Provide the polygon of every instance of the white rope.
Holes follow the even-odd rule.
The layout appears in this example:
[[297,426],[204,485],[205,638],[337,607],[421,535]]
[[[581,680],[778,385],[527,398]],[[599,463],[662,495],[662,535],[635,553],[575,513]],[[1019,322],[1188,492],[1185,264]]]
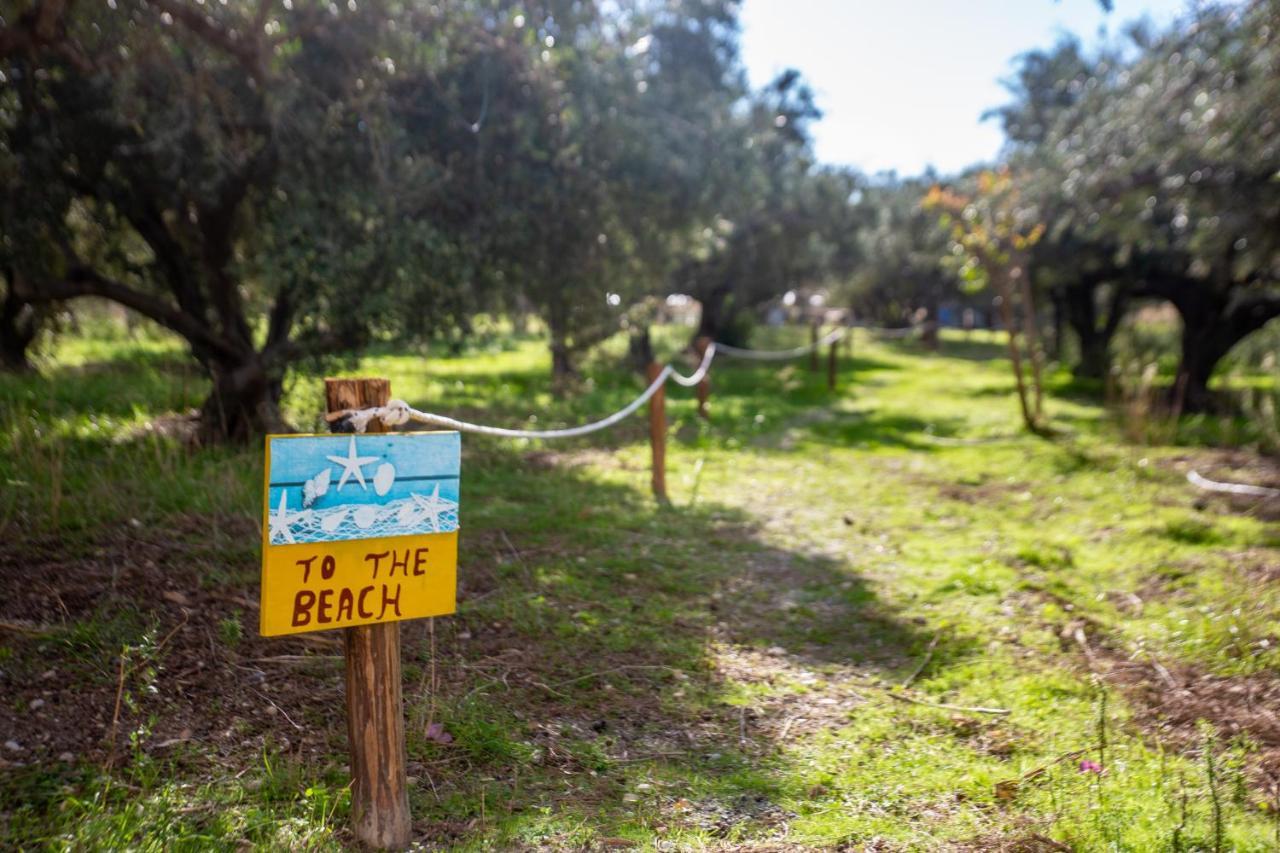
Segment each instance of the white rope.
[[670,378],[685,387],[692,387],[700,383],[705,377],[715,356],[718,345],[713,342],[708,344],[703,356],[702,361],[695,373],[688,377],[682,376],[669,367],[667,369],[671,371]]
[[693,387],[705,378],[716,352],[716,346],[713,342],[705,349],[701,364],[691,376],[682,376],[669,365],[664,367],[651,384],[636,398],[621,409],[601,420],[571,428],[544,430],[521,430],[496,427],[473,423],[415,409],[402,400],[392,400],[385,406],[352,411],[345,414],[345,422],[357,433],[365,433],[370,422],[376,419],[388,428],[414,421],[461,431],[507,438],[550,439],[577,437],[605,429],[627,418],[646,402],[671,378],[684,387]]
[[1266,498],[1273,498],[1280,497],[1280,489],[1246,484],[1219,482],[1207,479],[1194,470],[1190,470],[1187,475],[1187,479],[1190,483],[1203,490],[1217,492]]
[[715,345],[727,355],[741,359],[761,361],[776,361],[792,359],[805,355],[822,346],[840,340],[846,333],[846,328],[842,327],[836,329],[818,341],[799,347],[787,350],[768,351],[744,349],[721,343]]

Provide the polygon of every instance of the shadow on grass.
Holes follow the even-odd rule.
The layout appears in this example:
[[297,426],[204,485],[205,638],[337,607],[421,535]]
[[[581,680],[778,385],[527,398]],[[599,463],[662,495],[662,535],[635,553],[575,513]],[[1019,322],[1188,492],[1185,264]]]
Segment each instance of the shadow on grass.
[[[468,478],[459,617],[436,624],[436,642],[460,655],[442,678],[443,691],[419,704],[438,703],[435,719],[450,729],[455,714],[465,735],[444,748],[418,735],[412,740],[423,772],[434,778],[435,788],[418,792],[419,813],[432,822],[431,841],[463,840],[471,821],[481,817],[481,789],[492,810],[508,812],[492,829],[494,841],[519,841],[544,819],[534,807],[572,782],[572,802],[556,804],[567,824],[573,811],[607,834],[663,819],[633,807],[627,782],[639,772],[679,782],[733,812],[731,823],[712,833],[746,832],[762,802],[776,796],[767,769],[785,759],[773,753],[770,722],[758,719],[727,681],[723,654],[766,655],[783,675],[828,664],[897,673],[923,643],[913,625],[877,599],[861,576],[827,558],[766,545],[743,513],[713,504],[677,510],[657,508],[634,488],[608,483],[573,465],[541,466],[515,454],[487,453],[464,463]],[[429,652],[415,627],[414,664],[430,668]],[[448,769],[461,750],[471,768],[460,774]],[[468,746],[465,733],[476,729],[480,744]],[[478,784],[477,772],[501,784]],[[577,843],[586,839],[565,837],[551,843]],[[477,726],[477,716],[497,725]]]
[[[519,843],[536,837],[569,847],[626,831],[648,832],[665,820],[659,808],[638,808],[633,799],[637,775],[673,780],[698,805],[688,817],[694,830],[731,840],[777,818],[776,728],[726,679],[724,649],[770,656],[782,677],[827,664],[898,674],[924,644],[912,625],[875,596],[862,577],[830,559],[765,544],[750,517],[720,505],[674,510],[657,506],[633,484],[614,482],[602,470],[478,441],[468,444],[465,461],[459,611],[455,617],[404,624],[408,737],[417,836],[433,843]],[[57,532],[11,538],[0,574],[0,617],[57,625],[52,634],[6,641],[4,724],[23,745],[24,777],[0,784],[0,796],[33,836],[9,839],[20,847],[65,836],[94,847],[85,810],[104,778],[95,769],[115,750],[117,793],[94,808],[107,809],[113,843],[176,843],[222,831],[210,819],[212,782],[231,769],[249,782],[273,771],[263,755],[284,755],[297,766],[298,789],[259,803],[250,784],[243,796],[277,821],[309,813],[302,793],[342,773],[345,733],[333,635],[267,640],[256,637],[256,555],[221,540],[256,538],[259,507],[241,488],[214,489],[206,503],[196,502],[212,464],[247,486],[259,476],[251,450],[232,457],[198,451],[165,457],[172,501],[150,513],[143,531],[90,515],[77,520],[88,547],[68,549]],[[158,442],[133,442],[111,451],[136,458],[116,461],[96,475],[124,490]],[[125,679],[129,699],[113,727],[110,712],[122,648],[143,663]],[[109,450],[98,441],[62,439],[66,456],[87,461]],[[170,796],[162,831],[146,806]],[[454,741],[445,745],[429,734],[428,723],[440,723]],[[209,524],[229,530],[215,543],[201,539]],[[56,757],[66,751],[85,772],[83,779]],[[54,713],[18,712],[38,698]],[[37,589],[30,584],[31,572],[49,580]],[[61,781],[41,784],[40,767]],[[191,745],[175,759],[174,741]]]

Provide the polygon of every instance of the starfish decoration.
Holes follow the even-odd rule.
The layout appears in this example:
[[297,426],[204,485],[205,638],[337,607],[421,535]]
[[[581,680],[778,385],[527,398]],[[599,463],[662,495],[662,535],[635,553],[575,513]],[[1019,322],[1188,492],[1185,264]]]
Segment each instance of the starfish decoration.
[[343,467],[342,473],[337,486],[337,490],[341,490],[349,478],[354,475],[363,490],[367,489],[361,466],[377,461],[378,457],[358,457],[355,436],[351,436],[350,442],[347,456],[328,455],[327,459]]
[[433,532],[440,532],[440,525],[439,516],[451,509],[450,502],[439,497],[439,483],[436,483],[433,492],[430,496],[425,496],[416,494],[410,495],[419,512],[422,519],[430,522]]
[[274,541],[278,538],[288,543],[295,543],[292,531],[292,523],[288,516],[287,501],[287,491],[282,490],[277,511],[269,516],[270,539]]

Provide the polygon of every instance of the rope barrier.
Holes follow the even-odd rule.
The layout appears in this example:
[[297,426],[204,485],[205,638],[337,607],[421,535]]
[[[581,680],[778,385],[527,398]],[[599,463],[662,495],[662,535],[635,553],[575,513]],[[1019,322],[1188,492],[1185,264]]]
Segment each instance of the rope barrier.
[[710,343],[705,350],[699,367],[689,376],[684,376],[667,364],[642,393],[621,409],[600,420],[573,427],[543,430],[510,429],[474,423],[416,409],[403,400],[393,399],[385,406],[331,413],[327,418],[356,433],[364,433],[375,418],[389,428],[413,421],[464,432],[505,438],[550,439],[578,437],[606,429],[624,420],[652,398],[669,378],[684,387],[693,387],[704,381],[717,352],[746,360],[769,361],[790,359],[805,355],[820,347],[841,340],[849,330],[841,326],[815,342],[789,350],[773,351],[748,350],[724,344]]
[[414,421],[465,432],[507,438],[548,439],[569,438],[585,435],[608,428],[628,417],[644,404],[670,379],[685,387],[695,386],[704,379],[716,354],[717,346],[713,343],[707,347],[698,369],[688,377],[680,374],[668,364],[641,394],[621,409],[598,421],[570,428],[543,430],[524,430],[495,427],[460,420],[419,410],[398,399],[390,400],[386,406],[336,413],[335,419],[357,433],[364,433],[372,420],[377,419],[389,428]]
[[1280,489],[1246,484],[1228,483],[1210,480],[1204,477],[1194,470],[1190,470],[1187,475],[1187,480],[1193,485],[1204,490],[1208,491],[1265,498],[1275,498],[1280,497]]
[[768,351],[743,349],[725,344],[716,344],[727,356],[748,360],[765,361],[775,361],[786,360],[803,356],[824,345],[832,343],[843,338],[847,331],[845,327],[840,327],[819,340],[803,346],[787,350]]

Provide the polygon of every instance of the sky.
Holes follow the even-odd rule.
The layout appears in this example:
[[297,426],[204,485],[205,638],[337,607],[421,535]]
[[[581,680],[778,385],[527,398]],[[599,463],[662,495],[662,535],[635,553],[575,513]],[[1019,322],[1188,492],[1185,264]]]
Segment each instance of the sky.
[[825,115],[814,127],[816,153],[824,163],[854,166],[867,173],[895,170],[903,175],[916,174],[931,165],[945,174],[996,156],[1004,140],[997,121],[979,121],[983,111],[1009,101],[999,81],[1012,75],[1015,56],[1033,48],[1051,46],[1063,32],[1077,33],[1087,45],[1097,41],[1101,27],[1116,35],[1125,23],[1145,15],[1158,24],[1169,24],[1186,5],[1186,0],[1115,0],[1113,12],[1105,13],[1094,0],[820,0],[745,0],[742,9],[742,54],[752,85],[759,88],[788,66],[802,71]]

